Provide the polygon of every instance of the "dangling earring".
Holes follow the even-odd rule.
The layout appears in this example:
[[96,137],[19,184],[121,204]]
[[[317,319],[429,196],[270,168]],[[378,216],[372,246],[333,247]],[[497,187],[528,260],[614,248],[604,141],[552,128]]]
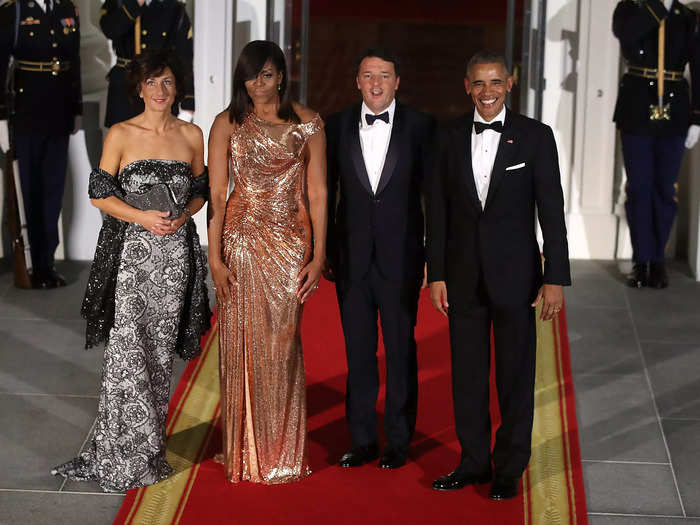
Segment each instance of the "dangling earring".
[[278,93],[281,93],[281,84],[278,84]]

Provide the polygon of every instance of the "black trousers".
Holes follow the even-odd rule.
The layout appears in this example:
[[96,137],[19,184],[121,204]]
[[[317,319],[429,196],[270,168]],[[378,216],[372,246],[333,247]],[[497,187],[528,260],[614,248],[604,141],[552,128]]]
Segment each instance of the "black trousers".
[[61,211],[66,175],[68,153],[69,135],[47,135],[15,136],[16,156],[18,160],[24,205],[26,215],[33,270],[43,272],[54,265],[54,254],[59,242],[58,219]]
[[678,178],[685,147],[685,136],[658,137],[633,135],[623,132],[621,137],[624,160],[627,174],[626,192],[627,196],[625,207],[633,249],[633,258],[636,263],[663,262],[665,249],[676,214],[678,205],[675,184]]
[[[451,309],[449,313],[449,323],[452,366],[452,384],[456,431],[462,450],[459,471],[470,474],[481,474],[491,469],[491,459],[497,475],[519,477],[524,471],[530,459],[532,425],[533,421],[536,342],[535,311],[531,306],[500,307],[491,303],[483,291],[476,304],[463,310]],[[495,445],[491,457],[491,424],[489,410],[490,340],[492,326],[494,336],[497,391],[502,422],[497,432]]]
[[376,405],[379,387],[379,378],[377,358],[378,336],[377,314],[379,314],[386,353],[386,400],[384,422],[385,435],[391,445],[408,447],[415,428],[417,404],[417,374],[415,331],[417,305],[421,282],[417,279],[411,282],[391,281],[382,276],[375,264],[361,281],[341,282],[336,286],[345,340],[348,368],[346,399],[346,414],[353,446],[364,446],[377,441],[377,422]]

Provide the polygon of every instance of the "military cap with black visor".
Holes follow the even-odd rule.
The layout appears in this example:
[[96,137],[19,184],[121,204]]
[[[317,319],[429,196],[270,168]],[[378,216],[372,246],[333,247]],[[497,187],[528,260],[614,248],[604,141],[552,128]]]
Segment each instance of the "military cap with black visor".
[[116,63],[108,75],[109,82],[105,123],[106,128],[133,117],[143,111],[142,104],[130,102],[126,87],[126,68],[134,56],[148,49],[172,48],[186,65],[187,81],[184,88],[185,96],[179,108],[173,107],[173,113],[183,119],[191,121],[194,108],[194,91],[192,66],[193,54],[193,30],[183,3],[177,0],[107,0],[102,5],[100,13],[100,27],[107,38],[111,40],[117,58]]
[[[626,67],[620,82],[614,118],[620,134],[627,177],[625,206],[632,244],[634,268],[626,283],[632,287],[664,288],[669,285],[665,262],[665,250],[677,209],[676,184],[685,148],[693,148],[700,136],[700,28],[698,14],[678,0],[620,0],[614,10],[612,29],[620,44]],[[686,65],[690,74],[690,87],[685,77]]]
[[[59,242],[58,223],[63,197],[67,165],[69,136],[77,129],[82,107],[80,71],[80,38],[78,10],[71,0],[11,0],[0,6],[0,87],[0,143],[6,142],[5,137],[13,139],[13,150],[19,166],[19,178],[31,250],[32,282],[34,288],[51,288],[64,285],[66,280],[54,269],[54,254]],[[0,144],[3,150],[9,149],[7,144]]]

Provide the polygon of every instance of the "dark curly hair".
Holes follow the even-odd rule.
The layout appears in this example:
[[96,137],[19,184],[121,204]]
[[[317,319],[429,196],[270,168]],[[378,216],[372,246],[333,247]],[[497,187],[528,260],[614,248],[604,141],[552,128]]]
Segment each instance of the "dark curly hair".
[[161,49],[159,50],[148,50],[134,57],[126,68],[126,86],[128,95],[131,102],[138,106],[142,104],[139,95],[141,84],[148,79],[160,75],[166,68],[170,68],[173,74],[175,80],[176,96],[172,107],[177,107],[184,98],[185,94],[186,77],[184,65],[181,60],[175,52],[169,49]]

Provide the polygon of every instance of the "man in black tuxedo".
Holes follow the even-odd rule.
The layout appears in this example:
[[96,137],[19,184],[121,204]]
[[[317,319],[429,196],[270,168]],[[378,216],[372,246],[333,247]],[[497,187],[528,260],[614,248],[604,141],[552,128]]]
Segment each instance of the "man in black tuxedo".
[[[552,130],[544,124],[515,113],[505,107],[505,98],[513,83],[502,56],[482,50],[469,61],[465,83],[466,92],[471,95],[476,110],[448,124],[440,135],[440,149],[428,201],[428,276],[431,299],[435,307],[449,318],[452,365],[452,383],[456,429],[462,450],[460,463],[453,472],[434,481],[433,489],[452,490],[474,483],[485,483],[492,479],[492,460],[495,474],[489,497],[498,500],[516,496],[518,482],[530,459],[534,398],[536,336],[534,307],[542,302],[541,318],[548,321],[560,310],[563,299],[562,285],[570,285],[570,278],[563,199],[556,146]],[[489,411],[490,328],[494,327],[496,378],[502,423],[498,430],[494,450],[490,450],[491,429]],[[535,229],[535,209],[544,238],[544,275]]]
[[422,184],[428,167],[434,126],[429,117],[396,101],[395,94],[400,82],[397,59],[387,49],[370,49],[358,60],[357,85],[362,94],[363,102],[330,117],[326,123],[328,171],[329,217],[328,253],[330,272],[335,280],[345,340],[348,366],[346,413],[353,446],[339,461],[342,467],[360,466],[378,457],[376,405],[379,386],[377,363],[378,328],[377,313],[380,317],[386,356],[387,377],[384,428],[388,444],[381,456],[379,468],[398,468],[405,464],[409,445],[415,427],[417,399],[417,370],[414,332],[419,291],[424,280],[424,219],[421,204]]

